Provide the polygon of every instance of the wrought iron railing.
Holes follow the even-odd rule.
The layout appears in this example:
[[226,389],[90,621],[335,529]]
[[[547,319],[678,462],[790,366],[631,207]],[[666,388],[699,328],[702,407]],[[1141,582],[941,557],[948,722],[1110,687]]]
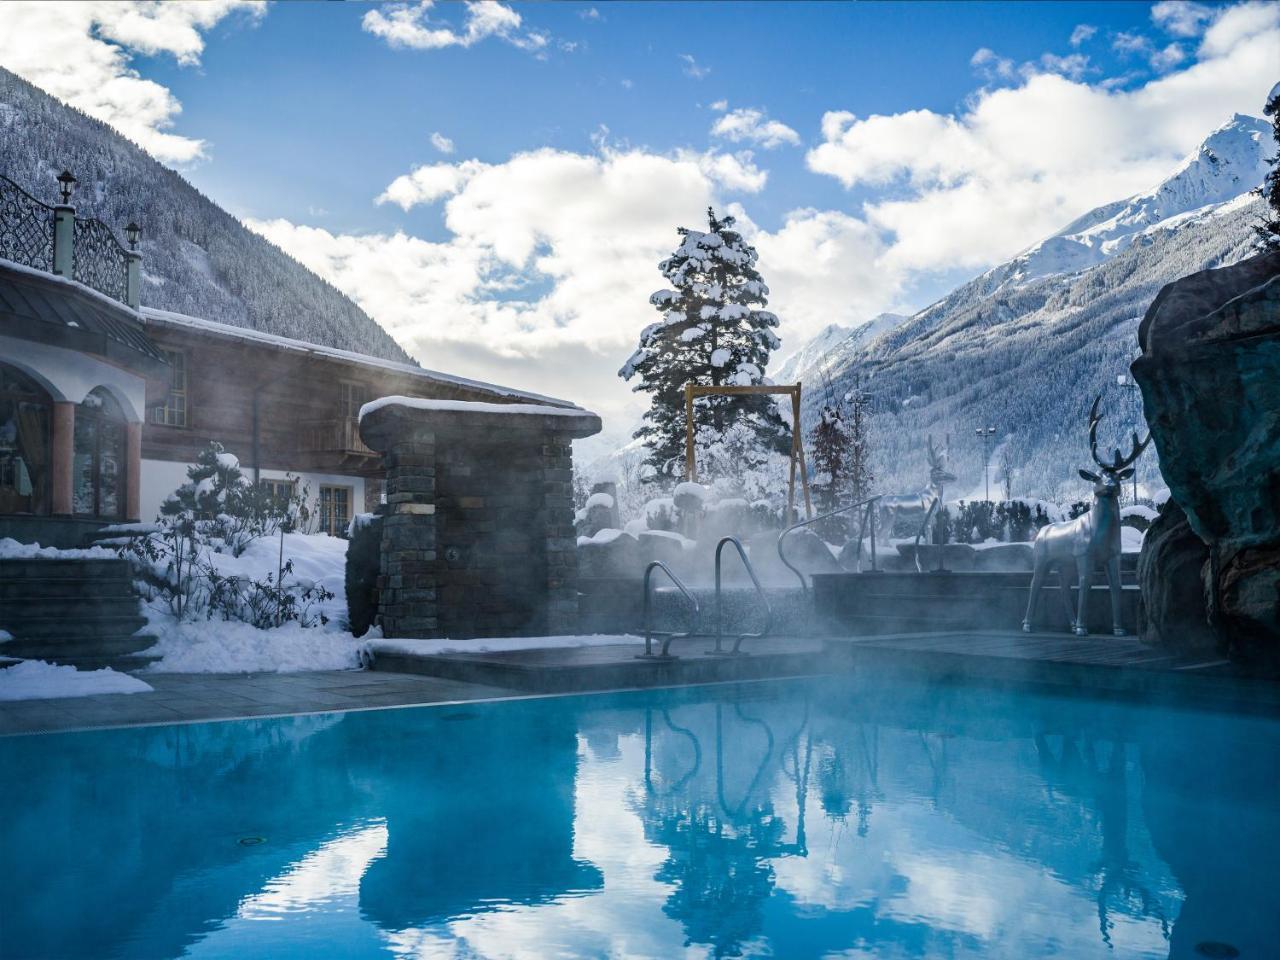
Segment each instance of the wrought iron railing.
[[53,208],[37,200],[8,178],[0,175],[0,258],[47,272],[53,271],[54,219]]
[[[8,177],[0,175],[0,258],[46,272],[59,272],[67,268],[58,265],[66,251],[55,252],[58,243],[57,210],[34,198]],[[65,238],[73,255],[69,257],[73,279],[122,303],[129,303],[129,254],[109,226],[97,219],[68,216],[65,222],[71,222],[71,235]],[[71,207],[62,208],[70,215]]]
[[75,280],[123,303],[127,303],[127,271],[128,257],[127,252],[106,224],[96,219],[84,219],[76,217],[74,221],[74,263],[73,272]]

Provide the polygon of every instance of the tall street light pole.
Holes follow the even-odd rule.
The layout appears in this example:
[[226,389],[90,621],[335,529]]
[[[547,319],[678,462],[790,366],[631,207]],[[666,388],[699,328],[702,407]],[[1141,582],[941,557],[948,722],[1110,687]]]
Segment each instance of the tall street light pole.
[[986,428],[980,427],[976,428],[976,434],[982,440],[983,446],[984,479],[985,495],[985,500],[990,503],[989,486],[989,447],[991,440],[996,432],[995,426],[987,426]]

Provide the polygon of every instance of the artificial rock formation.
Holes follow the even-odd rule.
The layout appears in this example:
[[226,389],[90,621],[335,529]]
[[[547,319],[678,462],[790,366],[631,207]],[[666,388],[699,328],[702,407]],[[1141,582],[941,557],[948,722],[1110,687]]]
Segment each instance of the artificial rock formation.
[[[1190,275],[1164,287],[1149,308],[1138,330],[1142,354],[1130,368],[1142,390],[1146,415],[1160,458],[1162,472],[1191,529],[1209,548],[1201,575],[1210,616],[1231,656],[1269,671],[1280,669],[1280,430],[1280,251],[1256,256],[1235,265]],[[1159,605],[1168,592],[1144,593],[1150,619],[1168,618]],[[1148,577],[1177,576],[1148,561]]]

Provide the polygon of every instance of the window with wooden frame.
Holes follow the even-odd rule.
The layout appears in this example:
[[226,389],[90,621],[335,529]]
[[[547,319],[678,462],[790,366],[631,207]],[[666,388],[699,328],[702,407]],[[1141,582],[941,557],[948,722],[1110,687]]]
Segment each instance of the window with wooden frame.
[[161,350],[170,368],[169,389],[165,404],[152,409],[152,422],[161,425],[180,427],[188,427],[188,380],[185,354],[181,351],[169,350]]
[[353,488],[349,486],[321,485],[319,491],[320,530],[333,536],[346,538],[351,518],[351,511]]
[[297,489],[297,481],[292,479],[259,479],[259,488],[267,500],[276,507],[282,507],[293,497]]
[[340,399],[339,412],[340,416],[353,421],[358,420],[361,407],[370,400],[369,389],[365,384],[351,381],[340,381]]

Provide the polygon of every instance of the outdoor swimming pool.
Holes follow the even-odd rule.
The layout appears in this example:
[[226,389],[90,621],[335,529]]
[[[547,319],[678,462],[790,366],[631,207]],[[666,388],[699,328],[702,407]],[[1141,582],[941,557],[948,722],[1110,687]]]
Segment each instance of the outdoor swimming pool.
[[1280,722],[956,687],[840,678],[8,738],[0,749],[0,956],[125,958],[590,957],[1202,957],[1231,944],[1242,958],[1273,956],[1280,930],[1273,892],[1280,855]]

